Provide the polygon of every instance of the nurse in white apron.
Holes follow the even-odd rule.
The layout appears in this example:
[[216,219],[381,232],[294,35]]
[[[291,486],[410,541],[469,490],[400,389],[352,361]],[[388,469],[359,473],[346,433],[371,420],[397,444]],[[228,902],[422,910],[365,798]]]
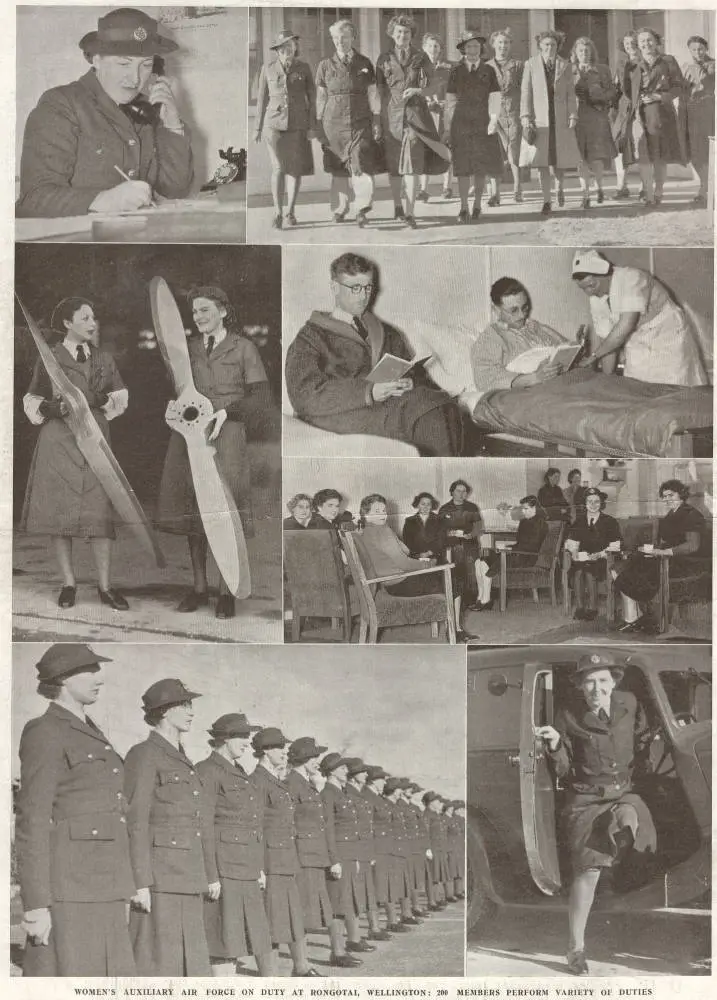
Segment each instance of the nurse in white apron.
[[577,251],[573,260],[572,277],[589,297],[594,331],[598,342],[593,353],[581,363],[591,365],[600,360],[603,372],[613,373],[620,350],[624,355],[624,376],[646,382],[690,386],[706,385],[709,381],[701,355],[696,334],[683,310],[672,300],[666,288],[651,274],[637,268],[614,266],[596,250]]

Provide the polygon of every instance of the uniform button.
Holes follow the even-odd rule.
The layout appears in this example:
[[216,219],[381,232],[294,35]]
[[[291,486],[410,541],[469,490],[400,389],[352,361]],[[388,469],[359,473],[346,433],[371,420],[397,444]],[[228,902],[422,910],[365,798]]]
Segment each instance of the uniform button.
[[199,794],[198,790],[193,790],[193,793],[191,793],[195,796],[198,796]]
[[172,845],[176,845],[176,840],[174,839],[172,839],[171,842]]
[[126,823],[126,819],[125,817],[121,817],[120,820],[121,823]]
[[195,772],[194,770],[190,770],[190,775],[194,776]]
[[112,748],[108,745],[105,745],[104,748],[105,750],[109,750]]
[[93,759],[93,755],[94,754],[90,753],[86,756],[88,756],[88,759]]
[[119,768],[113,768],[113,772],[114,774],[118,774],[119,772]]
[[117,792],[116,795],[116,797],[121,799],[123,793],[121,792]]
[[200,837],[201,836],[201,832],[199,831],[197,831],[196,834],[197,837]]
[[91,831],[93,836],[97,836],[98,834],[98,830],[96,829],[94,829]]

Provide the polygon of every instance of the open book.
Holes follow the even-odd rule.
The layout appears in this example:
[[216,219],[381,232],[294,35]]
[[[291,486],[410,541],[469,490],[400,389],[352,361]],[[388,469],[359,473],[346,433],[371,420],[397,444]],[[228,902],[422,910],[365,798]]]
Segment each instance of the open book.
[[366,376],[366,380],[372,383],[392,381],[403,378],[412,373],[415,369],[429,361],[433,356],[432,354],[410,360],[402,359],[388,353],[381,357],[375,366]]
[[583,342],[560,345],[556,347],[548,346],[542,346],[531,348],[512,360],[507,366],[508,370],[517,374],[529,374],[535,372],[540,365],[548,359],[561,365],[564,372],[568,371],[574,363],[583,347]]

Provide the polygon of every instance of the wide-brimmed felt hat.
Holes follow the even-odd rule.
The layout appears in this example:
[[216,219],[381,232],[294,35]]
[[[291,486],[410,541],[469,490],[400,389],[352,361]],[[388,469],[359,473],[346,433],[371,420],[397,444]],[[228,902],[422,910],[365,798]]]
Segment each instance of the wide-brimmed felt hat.
[[368,773],[368,766],[361,758],[348,758],[346,762],[348,769],[348,775],[351,777],[364,772]]
[[624,665],[616,661],[612,656],[598,653],[591,653],[583,656],[579,659],[573,675],[573,681],[576,685],[580,685],[584,677],[589,673],[606,669],[610,671],[617,684],[624,675]]
[[372,781],[384,778],[388,778],[391,776],[381,766],[369,765],[367,772],[367,780]]
[[279,32],[272,43],[268,46],[272,50],[276,50],[289,41],[294,40],[299,40],[300,36],[286,29]]
[[340,766],[348,764],[349,759],[336,752],[333,752],[326,755],[322,760],[320,766],[320,770],[323,775],[327,776]]
[[208,731],[211,737],[215,739],[230,739],[236,737],[248,737],[251,733],[261,730],[260,726],[250,724],[245,714],[241,713],[229,713],[217,718]]
[[459,51],[464,52],[465,46],[469,41],[478,41],[483,45],[487,44],[486,38],[478,31],[474,29],[468,29],[462,31],[456,46]]
[[201,696],[201,694],[189,690],[180,679],[173,678],[167,678],[159,681],[150,686],[142,696],[143,710],[148,711],[168,706],[181,704]]
[[401,778],[389,777],[384,786],[384,795],[388,796],[392,794],[403,787]]
[[98,19],[97,30],[85,34],[78,45],[86,56],[109,55],[147,56],[168,54],[178,49],[178,45],[172,40],[160,34],[158,28],[158,22],[140,10],[129,8],[122,8],[111,11]]
[[288,756],[288,763],[293,766],[304,763],[308,760],[318,757],[328,749],[328,747],[317,744],[313,737],[301,737],[293,741],[289,747]]
[[60,643],[52,646],[45,651],[36,665],[39,681],[51,681],[99,664],[103,662],[112,662],[110,658],[97,654],[87,645],[83,643]]
[[431,801],[438,800],[442,800],[442,796],[434,791],[427,791],[422,797],[422,801],[426,806],[429,805]]
[[266,750],[276,748],[283,748],[289,741],[279,728],[275,727],[268,727],[260,729],[256,732],[252,740],[252,745],[255,753],[262,753]]

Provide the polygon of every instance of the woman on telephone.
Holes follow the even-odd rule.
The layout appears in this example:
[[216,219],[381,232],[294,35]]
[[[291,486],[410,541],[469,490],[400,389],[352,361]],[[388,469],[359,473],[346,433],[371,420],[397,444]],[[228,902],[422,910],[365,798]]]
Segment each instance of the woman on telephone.
[[115,213],[140,209],[152,203],[153,192],[172,199],[187,196],[193,177],[191,145],[168,81],[154,71],[162,66],[160,57],[177,49],[176,43],[158,33],[158,22],[137,9],[117,9],[98,19],[98,29],[85,35],[78,45],[93,68],[77,81],[44,92],[25,125],[20,171],[20,195],[15,209],[19,217],[53,217],[83,215],[90,212]]

